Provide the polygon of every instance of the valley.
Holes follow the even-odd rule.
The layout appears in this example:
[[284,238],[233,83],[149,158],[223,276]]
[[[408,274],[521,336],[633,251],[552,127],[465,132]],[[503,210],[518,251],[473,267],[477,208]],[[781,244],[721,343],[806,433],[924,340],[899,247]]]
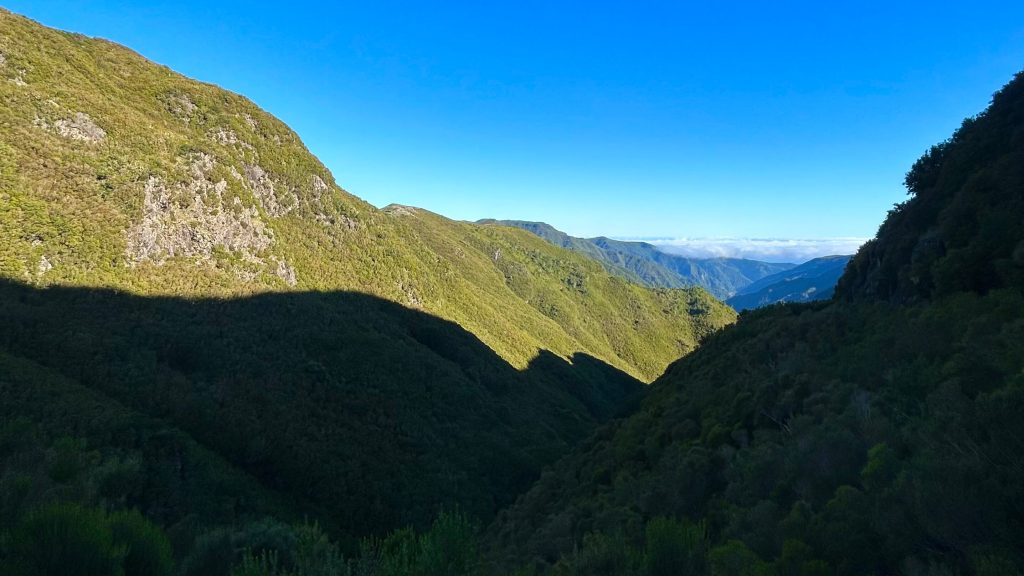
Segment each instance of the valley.
[[824,256],[799,264],[673,255],[645,242],[573,237],[541,221],[452,219],[416,206],[392,204],[380,209],[345,190],[291,128],[241,95],[185,77],[117,43],[56,30],[0,8],[0,573],[21,575],[158,576],[823,575],[1013,575],[1024,571],[1024,428],[1024,75],[1018,74],[992,97],[991,105],[921,157],[906,175],[907,199],[890,209],[876,236],[852,256]]

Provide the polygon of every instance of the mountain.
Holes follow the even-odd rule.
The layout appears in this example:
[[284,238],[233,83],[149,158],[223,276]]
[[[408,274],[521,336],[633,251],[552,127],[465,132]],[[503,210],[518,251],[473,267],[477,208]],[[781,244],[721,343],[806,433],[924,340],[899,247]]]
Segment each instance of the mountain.
[[[611,276],[588,260],[511,230],[466,225],[413,209],[379,210],[344,191],[292,130],[239,95],[187,79],[115,44],[51,30],[4,12],[0,96],[5,104],[0,116],[4,132],[0,181],[6,199],[0,212],[0,274],[37,286],[60,284],[109,287],[141,294],[229,297],[272,291],[355,291],[377,296],[459,323],[520,369],[544,349],[569,359],[575,352],[589,353],[643,380],[652,380],[680,353],[693,347],[704,333],[702,317],[715,327],[731,321],[730,313],[698,291],[678,292],[644,290]],[[694,320],[673,302],[690,302],[710,313]]]
[[556,567],[555,573],[836,574],[1020,574],[1024,566],[1020,536],[1024,527],[1024,469],[1020,465],[1024,433],[1024,241],[1024,73],[995,94],[987,111],[965,121],[952,138],[926,152],[906,176],[910,198],[892,209],[876,235],[850,262],[830,302],[784,305],[751,312],[665,371],[634,414],[608,425],[542,475],[537,484],[489,527],[486,547],[499,564]]
[[602,237],[588,239],[572,237],[545,223],[513,220],[500,220],[487,219],[476,222],[483,225],[515,227],[526,230],[555,245],[583,254],[601,263],[612,273],[648,286],[673,288],[693,286],[701,286],[717,298],[725,300],[749,284],[770,275],[793,268],[793,264],[763,262],[745,259],[729,258],[716,258],[700,259],[665,253],[648,243],[620,241]]
[[816,258],[783,272],[767,276],[742,288],[732,297],[725,301],[731,306],[739,311],[782,302],[805,302],[828,299],[833,296],[836,284],[843,273],[847,264],[852,257],[839,255]]
[[[642,385],[736,316],[700,288],[651,290],[610,274],[601,265],[521,231],[456,222],[409,206],[377,209],[344,191],[288,127],[243,97],[179,75],[113,43],[49,29],[0,9],[0,364],[0,525],[25,524],[30,534],[38,507],[61,501],[105,509],[136,508],[170,534],[178,560],[193,554],[239,555],[254,538],[280,534],[276,522],[313,519],[351,548],[360,539],[406,525],[428,526],[440,509],[456,509],[485,521],[534,481],[542,469],[610,418],[630,408]],[[38,537],[0,539],[28,546]]]

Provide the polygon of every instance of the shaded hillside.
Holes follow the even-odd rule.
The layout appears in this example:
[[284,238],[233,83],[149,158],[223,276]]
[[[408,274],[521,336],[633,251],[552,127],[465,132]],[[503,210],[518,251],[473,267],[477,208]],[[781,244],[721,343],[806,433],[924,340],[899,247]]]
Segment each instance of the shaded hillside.
[[792,264],[773,263],[733,258],[714,258],[700,259],[665,253],[648,243],[620,241],[602,237],[585,239],[570,236],[545,223],[510,220],[480,220],[479,224],[515,227],[526,230],[544,239],[550,243],[588,256],[600,262],[612,273],[651,287],[676,287],[701,286],[717,298],[724,300],[751,283],[772,274],[792,268]]
[[[1024,264],[1018,253],[1024,239],[1024,76],[1019,75],[993,98],[991,107],[917,162],[906,178],[912,197],[892,211],[876,237],[857,254],[839,284],[837,300],[806,305],[791,304],[753,312],[709,340],[700,350],[672,365],[634,414],[599,431],[584,446],[559,462],[489,528],[492,556],[507,564],[557,565],[560,573],[597,574],[607,565],[645,573],[636,558],[667,558],[694,574],[1019,574],[1024,568],[1024,467],[1024,429],[1019,415],[1024,409]],[[661,516],[675,517],[681,524],[667,542]]]
[[9,372],[0,372],[0,509],[6,533],[0,536],[0,565],[39,538],[6,531],[56,513],[103,523],[74,505],[113,511],[135,507],[166,530],[185,574],[224,574],[249,546],[298,537],[280,522],[314,519],[351,551],[361,536],[378,536],[402,525],[427,526],[445,506],[483,522],[525,490],[548,464],[634,401],[642,380],[654,379],[669,362],[736,317],[733,311],[700,289],[650,290],[610,274],[595,262],[520,231],[468,225],[409,208],[380,211],[343,191],[288,127],[236,94],[182,77],[116,44],[48,29],[0,9],[0,360]]
[[933,147],[915,163],[905,180],[910,199],[893,207],[874,240],[861,249],[850,264],[850,271],[840,281],[836,294],[843,298],[874,297],[895,301],[908,301],[964,291],[983,293],[991,289],[1024,284],[1024,244],[1020,232],[1024,203],[1020,192],[1024,187],[1024,86],[1019,78],[1005,87],[987,110],[975,117],[965,120],[961,128],[948,140]]
[[[48,29],[0,10],[0,242],[0,276],[38,285],[104,286],[141,294],[219,297],[288,290],[353,291],[370,294],[460,323],[516,367],[523,368],[543,349],[567,359],[578,353],[590,354],[649,382],[673,359],[693,348],[704,334],[733,320],[733,312],[697,291],[669,294],[625,286],[588,259],[540,242],[518,248],[524,236],[505,230],[483,230],[437,217],[427,227],[398,213],[381,211],[342,190],[291,129],[239,95],[183,77],[113,43]],[[531,270],[529,275],[508,274],[510,268]],[[544,298],[523,298],[527,294],[543,293]],[[702,317],[692,322],[689,308]]]
[[852,256],[828,256],[814,259],[786,271],[765,277],[741,289],[737,294],[726,301],[730,306],[739,311],[782,302],[805,302],[828,299],[833,296],[837,282],[842,275]]
[[[143,298],[106,290],[71,288],[38,289],[2,281],[0,291],[0,355],[17,363],[16,377],[3,375],[5,416],[45,422],[52,434],[87,438],[88,449],[107,453],[123,443],[99,432],[107,425],[90,423],[67,396],[107,398],[131,411],[185,432],[199,444],[257,480],[260,487],[312,505],[345,534],[363,536],[411,523],[426,525],[443,505],[458,506],[474,517],[487,518],[530,485],[541,468],[589,433],[593,426],[626,408],[641,386],[636,380],[588,356],[576,355],[571,364],[546,352],[535,358],[528,371],[518,372],[458,325],[374,297],[353,293],[292,293],[223,300]],[[49,395],[71,415],[67,422],[46,420],[50,401],[32,401],[46,385],[55,388]],[[205,495],[167,519],[206,512],[191,508],[207,502]],[[138,505],[160,512],[159,500],[140,495]],[[144,451],[159,446],[135,439],[128,444]],[[219,507],[244,496],[219,493]],[[139,470],[141,483],[155,480]]]

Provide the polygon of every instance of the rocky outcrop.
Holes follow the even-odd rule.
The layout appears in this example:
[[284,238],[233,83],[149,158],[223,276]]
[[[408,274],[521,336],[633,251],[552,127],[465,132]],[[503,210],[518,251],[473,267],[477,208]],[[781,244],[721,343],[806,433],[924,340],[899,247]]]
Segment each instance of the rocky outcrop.
[[245,178],[257,199],[268,214],[274,217],[284,216],[298,205],[298,197],[291,191],[279,192],[270,176],[261,166],[254,164],[245,164],[244,169]]
[[54,124],[57,133],[63,137],[93,143],[98,143],[102,141],[106,138],[106,132],[94,122],[89,115],[78,111],[72,118],[57,120]]
[[197,112],[198,108],[188,94],[180,93],[175,93],[167,94],[163,99],[166,107],[169,112],[180,120],[187,124],[191,122],[192,116]]
[[107,135],[105,130],[98,126],[89,115],[82,112],[76,112],[73,116],[56,120],[52,123],[44,118],[38,117],[33,121],[34,125],[45,130],[51,131],[65,138],[94,144],[98,144],[105,140]]
[[417,208],[410,206],[395,204],[390,204],[382,209],[387,214],[398,216],[411,216],[416,214],[418,210]]
[[237,133],[233,129],[220,127],[210,131],[208,135],[212,141],[225,146],[237,147],[244,150],[255,150],[252,145],[238,137]]
[[294,287],[297,283],[297,276],[294,268],[285,261],[275,258],[276,263],[276,267],[274,271],[275,275],[282,279],[290,286]]
[[213,257],[215,248],[220,248],[240,256],[243,260],[255,263],[264,263],[261,254],[275,242],[273,232],[262,219],[256,207],[243,205],[237,197],[228,205],[223,199],[228,184],[222,179],[215,182],[209,177],[216,163],[210,155],[199,153],[189,157],[189,180],[169,186],[161,177],[151,176],[145,184],[142,220],[126,232],[126,257],[131,265],[147,262],[162,264],[169,258],[184,257],[207,261]]
[[45,255],[43,255],[40,260],[37,266],[37,273],[40,277],[53,269],[53,265]]

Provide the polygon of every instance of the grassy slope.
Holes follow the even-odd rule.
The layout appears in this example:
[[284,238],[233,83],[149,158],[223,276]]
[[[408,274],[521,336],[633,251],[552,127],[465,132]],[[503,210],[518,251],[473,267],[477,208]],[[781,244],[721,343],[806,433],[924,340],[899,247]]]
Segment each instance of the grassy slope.
[[[63,284],[116,287],[136,293],[223,296],[278,290],[351,290],[371,294],[457,321],[519,368],[544,349],[566,357],[578,351],[590,353],[644,380],[654,379],[671,360],[693,347],[702,336],[734,319],[730,310],[697,291],[673,295],[625,286],[585,259],[511,231],[480,228],[435,217],[409,218],[380,211],[337,188],[331,175],[290,129],[242,97],[177,75],[116,44],[46,29],[19,17],[0,11],[0,53],[4,54],[0,85],[0,224],[6,232],[0,240],[0,275],[40,285]],[[73,120],[84,112],[107,135],[97,144],[60,135],[59,125]],[[140,224],[149,214],[160,239],[139,250]],[[153,203],[145,204],[147,185],[152,183]],[[686,311],[691,306],[701,314],[695,323]],[[503,249],[504,259],[491,258],[496,249]],[[289,271],[294,271],[295,286],[288,286]]]
[[584,574],[624,553],[589,532],[642,548],[645,522],[662,515],[705,521],[709,540],[690,549],[703,571],[715,574],[1016,574],[1024,567],[1019,538],[1024,528],[1021,412],[1024,408],[1024,229],[1020,217],[1024,203],[1024,76],[1019,76],[994,97],[991,107],[915,164],[906,181],[913,197],[893,210],[873,241],[861,249],[843,276],[834,301],[808,305],[785,305],[745,314],[737,324],[714,336],[697,352],[671,366],[635,414],[604,429],[559,463],[495,522],[488,535],[494,556],[512,564],[559,562],[565,573]]

